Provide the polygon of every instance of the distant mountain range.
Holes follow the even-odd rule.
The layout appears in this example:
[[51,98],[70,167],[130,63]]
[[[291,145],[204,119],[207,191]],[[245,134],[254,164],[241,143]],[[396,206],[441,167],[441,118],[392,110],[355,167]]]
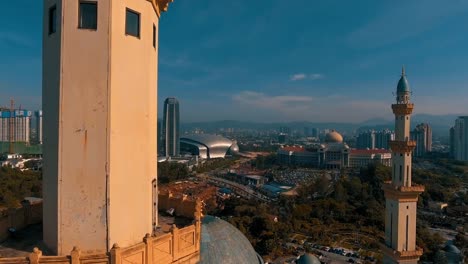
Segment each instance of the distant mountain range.
[[[324,129],[334,129],[346,135],[347,133],[353,134],[357,132],[371,129],[378,130],[387,129],[394,130],[394,124],[393,120],[381,118],[374,118],[364,122],[358,123],[319,122],[321,123],[304,121],[286,122],[273,122],[269,123],[241,121],[235,120],[227,120],[204,122],[181,123],[181,129],[188,131],[198,128],[210,132],[218,131],[223,128],[266,130],[278,129],[282,126],[286,126],[294,130],[303,131],[304,127]],[[413,127],[420,123],[428,123],[432,127],[434,136],[441,137],[448,137],[450,127],[454,125],[455,119],[460,115],[439,115],[417,114],[412,116],[412,127]]]

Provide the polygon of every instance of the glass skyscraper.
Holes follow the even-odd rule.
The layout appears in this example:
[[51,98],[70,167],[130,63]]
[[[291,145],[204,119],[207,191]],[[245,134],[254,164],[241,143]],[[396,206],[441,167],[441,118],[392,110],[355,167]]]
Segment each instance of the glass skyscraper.
[[179,156],[180,147],[179,124],[179,103],[176,98],[168,98],[164,101],[163,118],[162,132],[163,144],[163,155],[167,157],[175,156]]

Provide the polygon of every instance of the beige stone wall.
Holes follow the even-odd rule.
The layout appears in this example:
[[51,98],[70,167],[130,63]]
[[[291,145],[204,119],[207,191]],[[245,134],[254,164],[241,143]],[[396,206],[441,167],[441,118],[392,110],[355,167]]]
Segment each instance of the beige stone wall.
[[56,227],[58,224],[58,188],[59,176],[58,172],[59,168],[59,123],[60,91],[61,50],[62,27],[61,23],[57,23],[57,32],[51,35],[48,34],[48,18],[49,8],[55,5],[57,9],[57,17],[60,22],[62,17],[60,10],[62,9],[62,0],[44,0],[43,13],[43,68],[42,88],[43,126],[43,164],[43,188],[44,210],[44,226],[44,240],[52,247],[56,247],[58,242],[58,230]]
[[[144,0],[98,0],[98,30],[78,29],[78,1],[58,0],[45,0],[44,5],[43,96],[44,124],[44,239],[51,249],[61,256],[77,245],[84,251],[107,252],[114,242],[126,247],[140,241],[141,236],[152,231],[152,180],[156,179],[157,149],[156,142],[157,98],[157,50],[153,46],[153,24],[158,28],[158,18],[151,2]],[[140,38],[125,35],[125,15],[126,7],[140,13]],[[53,4],[57,6],[59,26],[56,33],[48,36],[48,10]]]
[[[109,170],[110,180],[109,184],[111,205],[109,212],[109,223],[110,245],[117,243],[122,246],[131,245],[140,240],[141,236],[152,231],[152,180],[157,178],[157,148],[156,144],[157,112],[157,50],[153,46],[153,24],[158,28],[158,18],[150,1],[121,0],[112,2],[111,13],[113,22],[111,28],[111,57],[109,105]],[[140,38],[125,35],[125,23],[126,7],[141,14]],[[125,229],[126,226],[133,227]]]

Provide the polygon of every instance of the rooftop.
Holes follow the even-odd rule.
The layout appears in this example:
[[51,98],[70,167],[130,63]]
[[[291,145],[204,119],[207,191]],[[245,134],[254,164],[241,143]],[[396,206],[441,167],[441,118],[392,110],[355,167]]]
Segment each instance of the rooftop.
[[382,149],[352,149],[351,152],[351,154],[380,154],[391,153],[391,151],[390,150]]
[[287,147],[283,147],[282,150],[292,152],[307,152],[306,149],[301,146],[285,146]]

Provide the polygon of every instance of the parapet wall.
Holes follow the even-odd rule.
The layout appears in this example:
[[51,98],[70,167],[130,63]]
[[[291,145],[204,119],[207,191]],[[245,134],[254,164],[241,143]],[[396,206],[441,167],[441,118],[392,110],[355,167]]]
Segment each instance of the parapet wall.
[[[200,217],[201,219],[201,215],[195,216],[196,213],[201,209],[201,202],[198,200],[189,199],[186,195],[180,197],[176,197],[170,192],[166,194],[159,194],[158,199],[158,206],[159,210],[164,210],[164,211],[168,210],[172,208],[174,209],[174,213],[175,215],[193,219]],[[200,209],[197,209],[198,206]],[[201,214],[201,210],[199,213]]]
[[0,212],[0,241],[7,239],[9,235],[8,228],[15,228],[16,230],[20,230],[31,224],[37,224],[42,222],[42,202],[38,202],[33,204],[27,201],[22,202],[22,207],[16,208],[6,209]]
[[195,225],[180,229],[174,228],[170,233],[157,237],[147,235],[142,242],[127,248],[120,248],[116,243],[108,253],[104,254],[83,254],[78,248],[74,248],[68,256],[43,256],[41,251],[37,247],[28,257],[6,258],[0,258],[0,264],[86,264],[90,263],[97,264],[170,264],[174,263],[183,264],[194,264],[199,262],[199,249],[200,243],[196,243],[195,237],[196,235]]
[[[177,215],[183,216],[194,220],[194,224],[181,228],[177,228],[174,224],[168,233],[158,236],[146,234],[142,242],[127,248],[120,248],[116,243],[108,253],[102,254],[88,254],[80,251],[80,249],[75,247],[68,256],[42,256],[42,251],[37,248],[27,257],[5,258],[0,258],[0,264],[87,264],[91,263],[96,264],[170,264],[174,263],[181,264],[194,264],[199,262],[200,258],[201,224],[201,200],[192,201],[186,198],[175,198],[170,194],[166,194],[158,196],[161,205],[159,209],[166,210],[170,208],[174,208]],[[29,223],[35,223],[36,220],[41,220],[42,212],[42,204],[39,206],[24,206],[23,208],[15,209],[14,213],[9,215],[8,221],[12,221],[20,228],[24,227]],[[11,222],[8,222],[6,230],[6,235]],[[3,226],[4,216],[2,216],[2,228]]]

